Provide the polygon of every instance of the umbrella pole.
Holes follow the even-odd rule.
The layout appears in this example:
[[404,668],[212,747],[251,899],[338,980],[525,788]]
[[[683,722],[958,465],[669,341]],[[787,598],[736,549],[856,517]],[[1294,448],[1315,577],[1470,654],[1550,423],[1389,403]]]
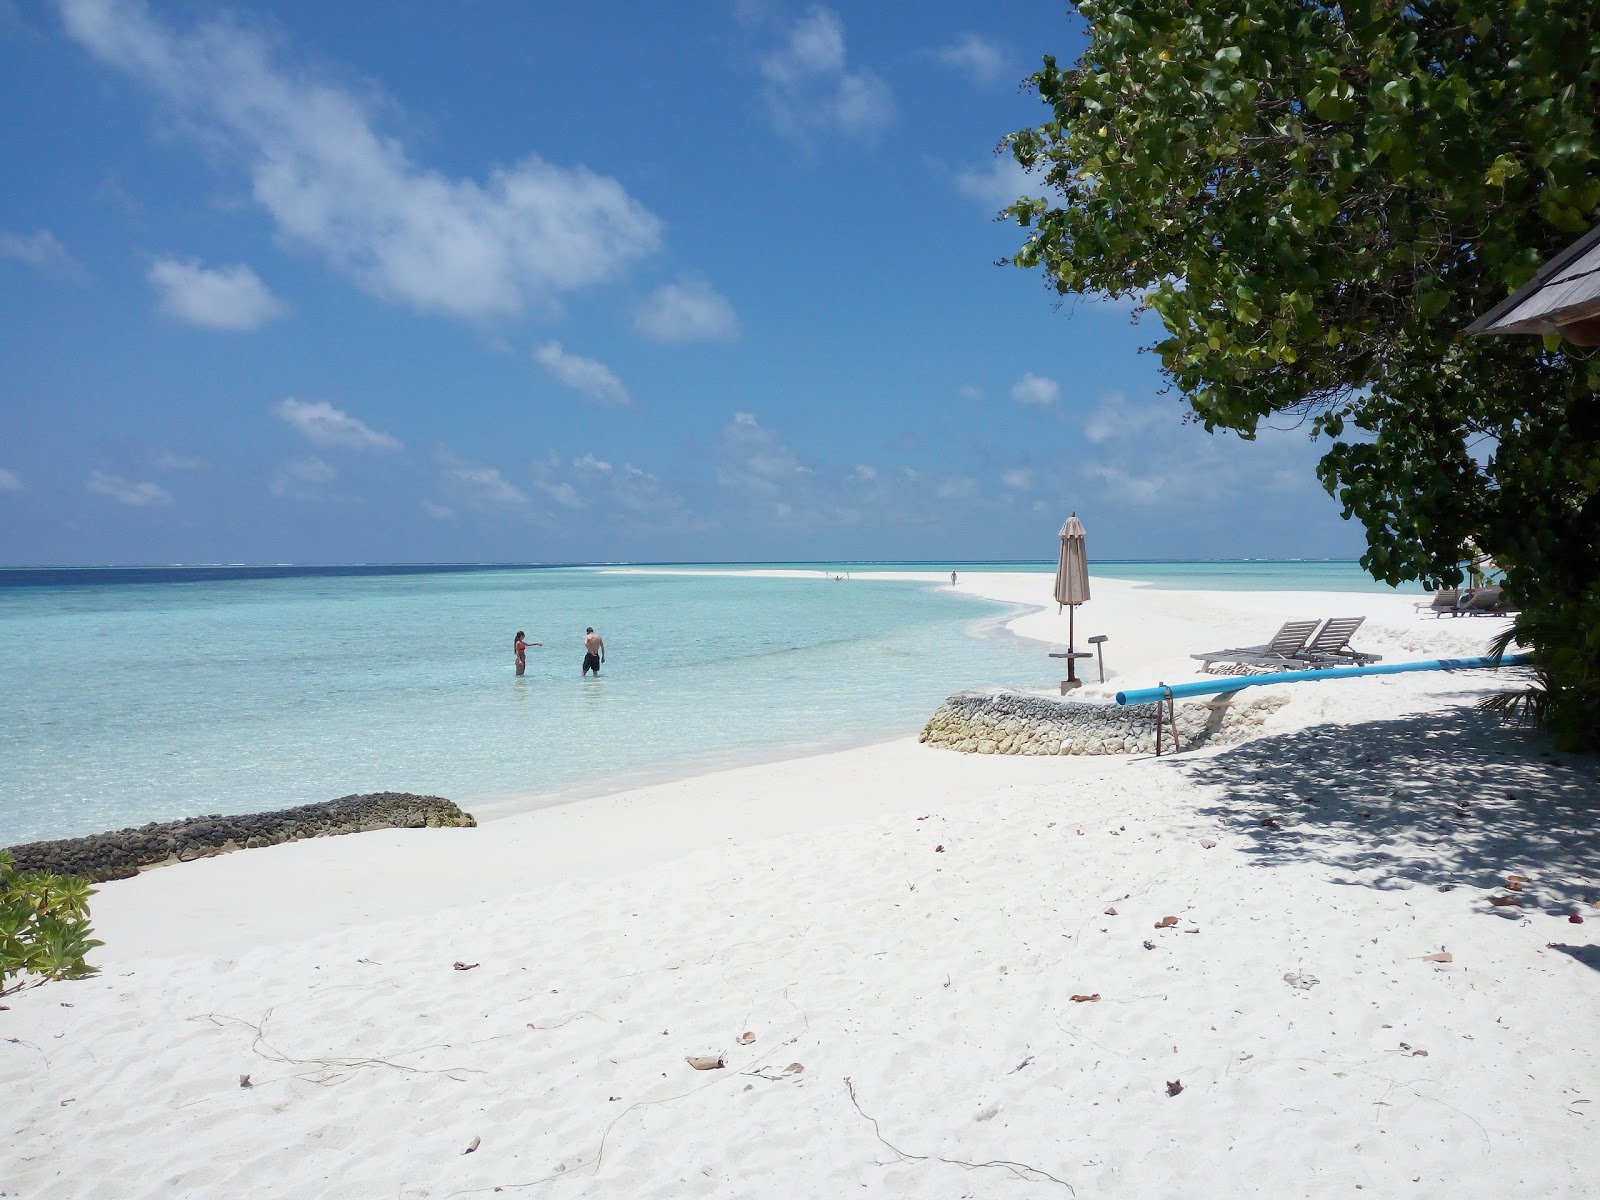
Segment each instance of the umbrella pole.
[[1074,630],[1076,605],[1069,605],[1069,638],[1068,667],[1068,680],[1076,682],[1075,672],[1075,639]]

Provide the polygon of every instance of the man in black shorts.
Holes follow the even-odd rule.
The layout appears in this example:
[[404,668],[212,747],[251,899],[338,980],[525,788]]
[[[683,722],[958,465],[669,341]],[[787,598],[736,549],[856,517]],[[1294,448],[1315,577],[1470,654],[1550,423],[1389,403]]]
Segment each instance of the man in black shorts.
[[586,652],[583,662],[582,675],[587,676],[591,669],[598,678],[605,653],[603,639],[594,631],[593,627],[586,628],[585,645]]

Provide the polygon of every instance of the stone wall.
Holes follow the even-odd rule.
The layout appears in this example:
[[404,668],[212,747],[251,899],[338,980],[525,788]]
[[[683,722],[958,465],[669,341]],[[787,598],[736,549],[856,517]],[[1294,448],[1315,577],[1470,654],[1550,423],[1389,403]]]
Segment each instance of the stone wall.
[[[918,737],[921,742],[962,752],[989,754],[1062,755],[1146,754],[1155,752],[1157,704],[1119,706],[1007,692],[968,691],[953,695],[940,706]],[[1178,702],[1176,719],[1180,750],[1250,738],[1268,715],[1288,701],[1285,696],[1269,694],[1214,707],[1202,702]],[[1163,726],[1163,751],[1172,750],[1170,726]]]
[[30,843],[9,848],[18,869],[87,877],[96,882],[132,876],[145,869],[241,849],[310,838],[389,828],[446,827],[475,827],[475,819],[450,801],[438,797],[386,792],[342,797],[335,800],[266,813],[199,817],[68,839]]

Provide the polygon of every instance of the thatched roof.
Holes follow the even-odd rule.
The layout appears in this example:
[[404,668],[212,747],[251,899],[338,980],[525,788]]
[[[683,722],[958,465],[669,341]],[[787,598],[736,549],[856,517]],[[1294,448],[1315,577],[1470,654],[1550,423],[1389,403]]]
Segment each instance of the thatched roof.
[[1530,282],[1471,324],[1466,331],[1470,334],[1537,334],[1556,333],[1580,345],[1600,345],[1600,225],[1546,263]]

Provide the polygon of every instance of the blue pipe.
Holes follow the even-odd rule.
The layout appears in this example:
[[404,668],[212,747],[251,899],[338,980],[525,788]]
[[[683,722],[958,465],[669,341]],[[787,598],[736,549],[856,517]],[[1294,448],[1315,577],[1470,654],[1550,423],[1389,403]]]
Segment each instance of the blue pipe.
[[1151,703],[1170,697],[1174,699],[1236,691],[1244,687],[1271,684],[1305,682],[1373,675],[1439,670],[1452,670],[1524,665],[1532,660],[1532,654],[1523,653],[1498,657],[1483,657],[1435,660],[1315,670],[1279,672],[1248,676],[1232,676],[1221,679],[1117,692],[1115,698],[1118,705]]

